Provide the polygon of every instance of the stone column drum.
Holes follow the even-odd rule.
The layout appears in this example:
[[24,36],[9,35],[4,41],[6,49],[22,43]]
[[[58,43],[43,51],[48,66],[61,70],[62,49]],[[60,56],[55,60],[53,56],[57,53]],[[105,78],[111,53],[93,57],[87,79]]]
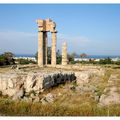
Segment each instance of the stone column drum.
[[44,32],[43,37],[43,65],[47,65],[47,32]]
[[43,32],[42,31],[38,31],[38,66],[41,67],[43,66]]
[[52,32],[52,45],[51,58],[51,62],[52,66],[55,66],[56,64],[56,40],[57,38],[56,33],[58,32],[54,31],[56,32]]
[[67,57],[67,44],[68,43],[64,42],[62,48],[62,65],[67,65],[68,60]]

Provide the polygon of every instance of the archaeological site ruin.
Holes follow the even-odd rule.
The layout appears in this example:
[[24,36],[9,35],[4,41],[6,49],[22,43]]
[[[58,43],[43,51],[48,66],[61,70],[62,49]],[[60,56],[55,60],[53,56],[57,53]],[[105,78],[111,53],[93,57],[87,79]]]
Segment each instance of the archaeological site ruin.
[[[37,22],[38,28],[38,66],[40,67],[44,67],[42,66],[47,65],[47,45],[48,41],[47,32],[51,32],[52,36],[52,45],[51,49],[52,47],[51,52],[51,64],[54,68],[56,65],[56,50],[57,34],[56,27],[56,23],[54,22],[50,19],[42,20],[43,19],[39,19],[35,22]],[[67,65],[67,47],[66,42],[63,46],[62,51],[62,65]]]
[[51,32],[52,36],[52,44],[51,59],[51,63],[54,67],[56,64],[56,43],[57,35],[56,37],[57,31],[55,30],[56,26],[55,22],[53,22],[53,21],[49,19],[43,20],[39,19],[38,21],[37,19],[38,29],[38,66],[42,67],[43,65],[47,65],[47,45],[48,41],[46,40],[48,40],[47,36],[47,32]]
[[[15,69],[10,69],[6,72],[0,72],[0,90],[2,93],[2,95],[7,95],[13,99],[14,100],[21,100],[35,102],[40,102],[43,104],[49,103],[51,101],[46,99],[48,98],[49,96],[51,100],[51,95],[42,97],[39,95],[44,94],[44,91],[57,87],[62,84],[62,85],[65,85],[60,88],[61,89],[71,96],[74,96],[70,98],[72,98],[76,97],[73,95],[77,94],[78,96],[79,97],[83,95],[88,94],[87,95],[89,99],[89,93],[90,95],[91,99],[103,106],[105,105],[109,105],[111,102],[116,103],[120,103],[120,94],[115,93],[113,97],[113,89],[114,90],[118,90],[117,86],[112,87],[108,87],[104,86],[104,89],[102,86],[102,92],[101,92],[100,88],[104,82],[104,84],[110,84],[114,85],[113,81],[117,81],[120,80],[118,75],[112,75],[112,73],[110,73],[109,77],[106,73],[106,71],[103,67],[99,66],[90,65],[76,64],[68,64],[67,53],[67,44],[65,41],[62,45],[62,63],[59,65],[56,64],[56,50],[57,36],[56,23],[49,19],[44,20],[40,19],[36,20],[38,27],[38,65],[34,64],[26,65],[20,65]],[[47,32],[51,32],[52,39],[51,54],[51,65],[48,65],[47,60],[47,55],[48,39]],[[103,94],[101,93],[107,91],[109,88],[112,92],[110,92],[109,96]],[[59,98],[60,99],[61,94],[64,96],[67,94],[60,93],[55,95],[57,97],[53,99]],[[64,86],[68,83],[68,87]],[[106,82],[108,79],[108,83]]]

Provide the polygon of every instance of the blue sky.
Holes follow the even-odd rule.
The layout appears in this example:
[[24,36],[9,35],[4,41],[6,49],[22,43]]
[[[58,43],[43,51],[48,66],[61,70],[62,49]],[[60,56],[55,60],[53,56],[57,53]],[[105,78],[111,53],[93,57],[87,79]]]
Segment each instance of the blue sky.
[[[37,35],[38,27],[37,29],[36,19],[40,19],[39,18],[43,19],[50,18],[54,21],[56,22],[57,26],[56,28],[58,32],[57,37],[57,48],[61,50],[62,44],[65,40],[67,42],[68,46],[68,52],[75,52],[78,54],[85,53],[89,55],[120,55],[120,5],[118,4],[109,5],[105,4],[71,4],[4,4],[0,4],[0,53],[2,53],[6,51],[10,51],[16,54],[35,54],[37,50]],[[48,34],[49,38],[49,45],[51,45],[51,35],[50,33]]]

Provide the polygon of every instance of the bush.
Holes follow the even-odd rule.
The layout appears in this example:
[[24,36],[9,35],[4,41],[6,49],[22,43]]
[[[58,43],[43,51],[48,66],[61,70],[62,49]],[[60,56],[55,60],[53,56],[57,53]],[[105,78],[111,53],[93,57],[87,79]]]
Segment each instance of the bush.
[[4,54],[0,55],[0,66],[7,65],[11,65],[15,64],[15,61],[13,57],[14,57],[13,53],[9,52],[5,52]]
[[100,59],[99,64],[112,64],[113,63],[111,59],[109,57],[105,59]]
[[31,63],[36,64],[36,62],[31,60],[25,59],[21,59],[23,58],[15,60],[20,64],[30,64]]

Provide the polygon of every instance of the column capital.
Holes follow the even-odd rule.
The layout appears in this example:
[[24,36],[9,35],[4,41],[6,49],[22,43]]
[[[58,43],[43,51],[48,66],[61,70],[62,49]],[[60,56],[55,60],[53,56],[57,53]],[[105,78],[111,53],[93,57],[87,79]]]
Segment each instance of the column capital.
[[38,32],[43,32],[45,31],[38,30]]
[[59,31],[53,30],[55,31],[51,31],[51,33],[57,33]]

